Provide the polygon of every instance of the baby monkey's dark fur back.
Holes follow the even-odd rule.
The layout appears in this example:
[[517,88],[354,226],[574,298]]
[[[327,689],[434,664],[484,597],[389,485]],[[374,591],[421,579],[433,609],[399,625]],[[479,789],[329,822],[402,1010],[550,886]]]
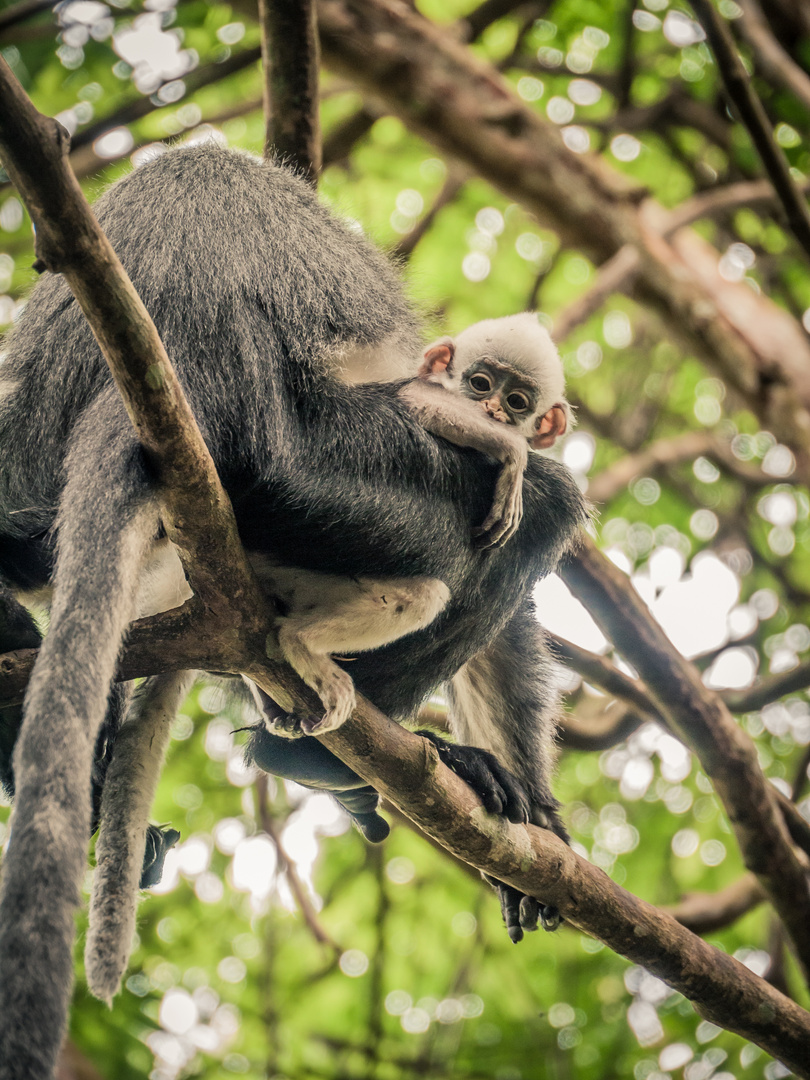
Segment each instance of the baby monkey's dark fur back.
[[[453,599],[436,622],[424,630],[356,660],[349,668],[358,688],[385,712],[400,718],[411,715],[438,684],[464,670],[475,685],[476,664],[488,673],[484,692],[455,692],[456,727],[481,746],[489,746],[518,775],[536,808],[554,807],[548,783],[556,701],[541,633],[528,613],[530,586],[553,567],[584,519],[582,498],[565,468],[535,456],[526,470],[523,523],[503,549],[478,551],[470,536],[490,505],[497,467],[477,453],[459,449],[425,434],[397,397],[396,384],[343,385],[335,376],[345,353],[371,347],[418,360],[420,337],[393,270],[371,246],[321,208],[306,184],[286,170],[207,145],[167,152],[118,184],[96,204],[98,217],[157,325],[234,505],[244,545],[285,564],[343,575],[430,576],[446,581]],[[134,579],[160,528],[159,504],[147,465],[90,330],[63,279],[49,275],[37,286],[10,340],[0,374],[0,580],[17,591],[55,581],[51,628],[32,679],[15,764],[18,805],[3,881],[0,946],[0,1080],[46,1078],[53,1066],[71,982],[72,919],[84,865],[90,818],[90,770],[122,636],[135,610]],[[53,851],[54,817],[60,830],[60,850]]]

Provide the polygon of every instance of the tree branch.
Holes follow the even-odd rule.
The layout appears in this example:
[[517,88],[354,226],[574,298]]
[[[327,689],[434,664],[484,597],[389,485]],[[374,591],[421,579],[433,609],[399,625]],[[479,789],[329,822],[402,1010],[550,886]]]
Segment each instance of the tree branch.
[[582,717],[578,711],[565,714],[558,730],[558,741],[562,748],[590,752],[599,752],[613,747],[628,738],[646,722],[654,717],[642,714],[631,708],[613,705],[607,708],[596,717]]
[[710,0],[692,0],[692,7],[705,30],[728,94],[751,138],[766,171],[783,205],[790,228],[806,255],[810,258],[810,211],[791,175],[784,155],[774,139],[770,122],[736,49],[734,41],[724,19],[716,12]]
[[599,267],[594,282],[584,294],[568,304],[554,319],[554,338],[558,344],[564,341],[575,328],[584,322],[599,309],[612,294],[626,290],[633,282],[641,264],[639,252],[633,245],[625,245]]
[[786,695],[804,690],[810,685],[810,661],[804,661],[790,671],[763,678],[753,686],[745,690],[724,692],[723,697],[731,711],[738,714],[758,710]]
[[267,789],[267,777],[262,774],[254,785],[257,802],[259,823],[261,828],[269,837],[275,847],[279,869],[285,874],[291,892],[307,926],[317,942],[328,947],[332,952],[339,955],[342,949],[325,929],[318,919],[316,910],[299,877],[294,863],[290,859],[282,843],[280,834],[270,808]]
[[0,151],[7,171],[23,199],[36,226],[36,251],[40,265],[63,275],[82,308],[110,368],[140,442],[159,479],[168,535],[179,550],[190,578],[207,606],[235,628],[255,647],[266,632],[265,603],[243,551],[228,498],[219,481],[214,464],[151,319],[89,207],[67,163],[67,136],[58,122],[40,115],[31,103],[5,62],[0,58]]
[[717,893],[689,893],[679,903],[666,909],[676,920],[694,933],[702,935],[715,932],[731,924],[767,899],[765,892],[755,876],[750,872]]
[[649,970],[693,1001],[700,1015],[761,1045],[802,1076],[810,1076],[810,1016],[730,957],[697,938],[669,916],[621,889],[597,868],[582,859],[553,835],[530,826],[517,826],[486,814],[469,788],[440,762],[432,745],[387,720],[365,701],[351,720],[339,730],[322,737],[322,741],[444,847],[486,873],[557,906],[568,922],[600,939],[616,951]]
[[588,498],[596,503],[607,502],[626,489],[635,477],[649,474],[661,468],[692,460],[707,453],[716,441],[716,437],[707,431],[697,430],[651,443],[640,452],[622,457],[588,481]]
[[806,872],[795,855],[773,791],[761,774],[754,745],[734,720],[722,701],[704,686],[697,671],[677,653],[623,573],[604,557],[586,536],[576,554],[564,561],[560,575],[643,679],[669,724],[682,740],[695,751],[724,804],[736,834],[747,867],[757,875],[790,934],[806,976],[810,975],[810,892]]
[[404,260],[409,259],[418,244],[433,224],[440,211],[454,201],[469,178],[469,172],[456,166],[449,169],[444,185],[429,209],[410,231],[398,241],[392,250],[392,256]]
[[[254,47],[232,55],[224,60],[205,65],[196,69],[183,77],[187,97],[206,86],[211,85],[256,63],[261,57],[260,47]],[[76,134],[72,140],[72,151],[95,141],[100,136],[114,127],[130,124],[157,110],[151,97],[140,96],[130,102],[121,106],[115,113],[101,118]]]
[[758,0],[741,0],[740,6],[742,13],[737,22],[740,32],[751,48],[757,65],[764,76],[793,95],[806,110],[810,111],[810,77],[790,56],[774,37],[764,16]]

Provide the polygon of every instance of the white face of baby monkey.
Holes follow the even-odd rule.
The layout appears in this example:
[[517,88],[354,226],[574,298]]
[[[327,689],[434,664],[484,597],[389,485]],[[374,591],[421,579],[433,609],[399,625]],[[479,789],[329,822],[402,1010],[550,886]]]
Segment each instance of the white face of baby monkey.
[[572,417],[565,395],[563,368],[558,352],[546,329],[542,327],[532,312],[503,318],[484,320],[465,329],[454,339],[442,339],[426,351],[425,361],[436,351],[430,378],[448,389],[476,401],[491,419],[516,427],[532,446],[539,448],[550,446],[570,425]]

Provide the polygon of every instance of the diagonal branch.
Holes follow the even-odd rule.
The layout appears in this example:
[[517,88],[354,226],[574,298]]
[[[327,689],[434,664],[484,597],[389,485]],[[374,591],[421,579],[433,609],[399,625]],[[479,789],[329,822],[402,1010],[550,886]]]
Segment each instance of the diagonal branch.
[[729,925],[760,904],[766,899],[765,893],[755,876],[748,873],[715,894],[699,892],[687,894],[680,903],[667,909],[675,919],[693,932],[701,935],[714,932]]
[[386,720],[364,701],[350,722],[321,740],[441,845],[484,872],[557,906],[568,922],[605,942],[609,947],[646,968],[691,999],[700,1015],[763,1046],[803,1077],[810,1076],[810,1015],[723,953],[691,934],[670,916],[626,892],[549,833],[530,826],[517,826],[487,815],[467,785],[442,765],[432,745]]
[[810,888],[805,870],[794,853],[774,793],[762,775],[753,742],[736,723],[722,700],[704,686],[696,670],[675,650],[625,576],[586,538],[575,556],[565,561],[560,574],[643,680],[673,729],[697,754],[706,773],[711,778],[733,825],[747,867],[756,874],[789,932],[806,977],[810,976]]
[[810,77],[790,56],[773,35],[765,18],[758,0],[741,0],[741,14],[737,22],[741,34],[751,47],[757,66],[763,74],[774,83],[794,95],[806,110],[810,111]]
[[732,36],[725,21],[715,10],[710,0],[692,0],[693,9],[705,30],[728,94],[751,138],[766,171],[783,205],[789,225],[806,255],[810,258],[810,209],[792,177],[784,154],[775,141],[770,123],[761,101],[754,90],[749,76],[739,56]]
[[[67,137],[62,126],[36,111],[6,63],[0,59],[0,150],[6,170],[23,198],[36,228],[36,252],[41,266],[62,274],[79,302],[111,370],[141,444],[160,481],[168,534],[180,551],[191,578],[208,606],[225,615],[252,639],[261,635],[265,604],[241,546],[229,500],[220,483],[214,464],[152,321],[90,209],[67,163]],[[205,531],[188,523],[207,521]]]

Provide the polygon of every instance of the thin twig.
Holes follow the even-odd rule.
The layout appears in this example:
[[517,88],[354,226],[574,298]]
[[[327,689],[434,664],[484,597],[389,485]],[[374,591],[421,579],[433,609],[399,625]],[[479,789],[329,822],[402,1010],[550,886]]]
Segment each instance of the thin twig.
[[810,686],[810,661],[804,661],[789,671],[761,679],[758,683],[746,690],[724,692],[723,697],[730,709],[735,713],[753,712],[763,708],[767,704],[778,700],[788,694],[800,692]]
[[638,250],[632,245],[628,244],[621,248],[610,258],[599,267],[594,281],[586,293],[571,302],[555,317],[553,331],[554,337],[558,344],[564,341],[575,328],[584,322],[599,309],[612,294],[628,289],[632,284],[641,262]]
[[654,718],[640,713],[632,708],[619,706],[614,704],[595,717],[583,717],[579,711],[565,714],[558,729],[558,742],[563,749],[590,752],[600,752],[613,747],[627,739],[645,723]]
[[[187,99],[198,90],[218,82],[255,64],[261,57],[259,46],[234,54],[223,61],[202,66],[183,77]],[[101,118],[76,134],[72,139],[72,150],[93,142],[100,136],[113,128],[129,124],[154,112],[156,108],[152,95],[148,97],[141,96],[122,106],[112,114]]]
[[433,224],[440,211],[456,199],[469,177],[469,171],[456,167],[450,169],[443,186],[430,208],[409,232],[402,237],[392,249],[392,256],[407,262],[418,244]]
[[298,875],[295,865],[284,848],[277,826],[270,809],[267,787],[267,777],[263,775],[258,777],[254,784],[259,814],[259,823],[263,831],[269,836],[276,850],[278,865],[285,875],[293,896],[306,924],[316,941],[327,946],[338,955],[343,951],[321,924],[311,900]]
[[794,95],[806,110],[810,111],[810,77],[791,57],[775,38],[766,20],[758,0],[740,0],[741,16],[735,21],[742,35],[751,47],[757,67],[772,82]]
[[725,22],[715,10],[710,0],[692,0],[692,5],[706,33],[728,94],[749,134],[767,173],[783,205],[789,226],[806,255],[810,258],[810,210],[792,177],[785,156],[775,141],[770,123],[761,101],[754,90],[746,70],[737,52],[733,38]]
[[324,139],[322,151],[323,165],[324,169],[327,165],[344,161],[349,155],[354,146],[368,133],[379,118],[381,113],[367,106],[363,106],[332,129]]

